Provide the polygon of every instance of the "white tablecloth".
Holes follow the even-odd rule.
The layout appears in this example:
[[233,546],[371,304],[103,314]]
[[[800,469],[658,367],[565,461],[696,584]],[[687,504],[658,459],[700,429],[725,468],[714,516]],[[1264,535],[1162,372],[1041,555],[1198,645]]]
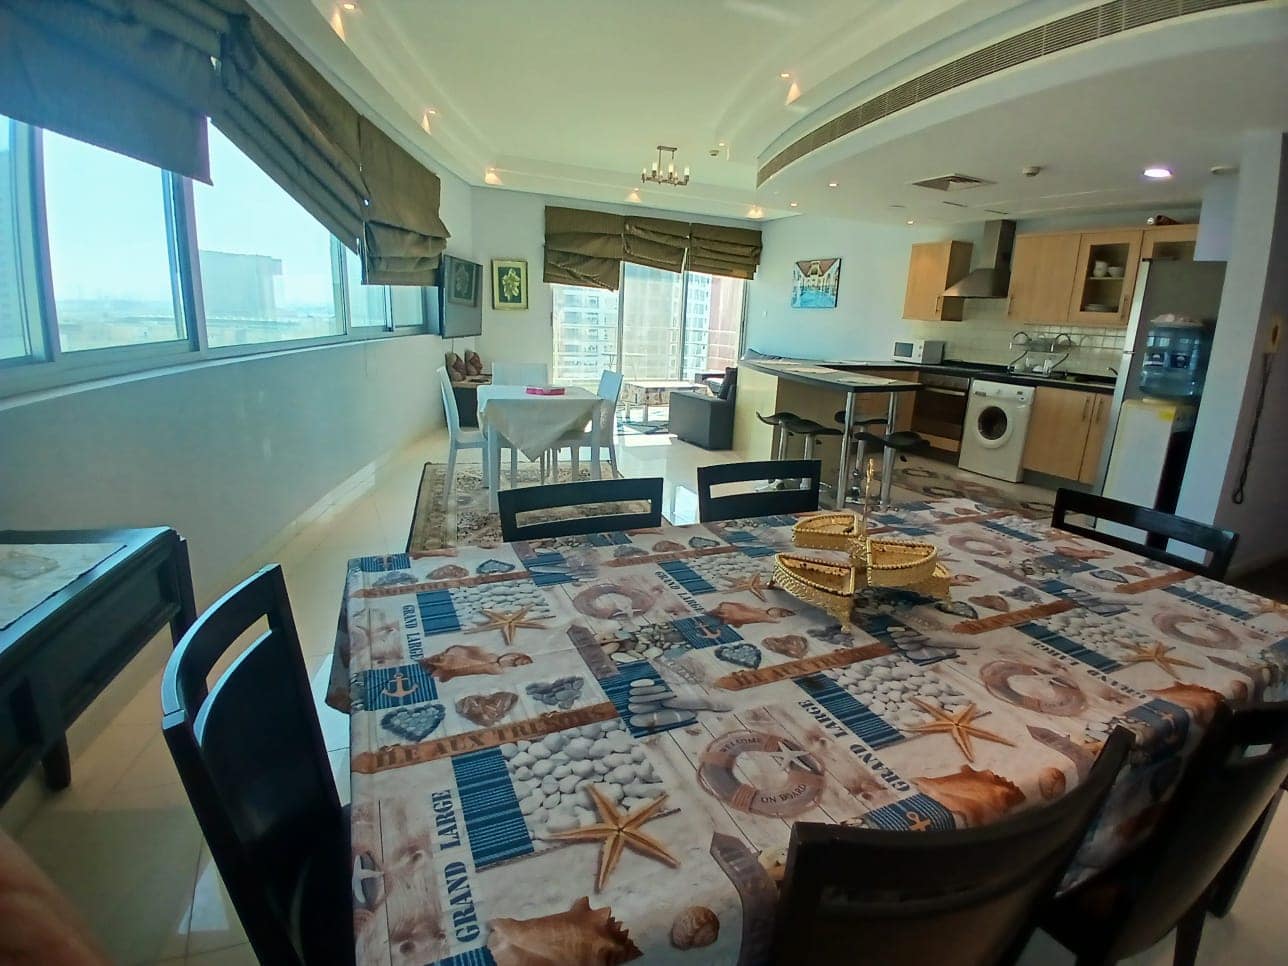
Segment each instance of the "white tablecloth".
[[544,396],[527,394],[523,386],[490,385],[478,388],[478,410],[481,429],[496,431],[530,459],[536,460],[560,438],[587,425],[597,412],[603,400],[583,388],[569,387],[563,396]]

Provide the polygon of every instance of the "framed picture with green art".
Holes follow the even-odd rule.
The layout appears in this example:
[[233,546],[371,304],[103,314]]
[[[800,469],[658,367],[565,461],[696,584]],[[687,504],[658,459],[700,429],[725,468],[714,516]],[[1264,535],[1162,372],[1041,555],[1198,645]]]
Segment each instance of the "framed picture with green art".
[[516,260],[494,259],[492,263],[492,278],[493,308],[498,310],[505,309],[528,309],[528,288],[527,265],[526,260]]

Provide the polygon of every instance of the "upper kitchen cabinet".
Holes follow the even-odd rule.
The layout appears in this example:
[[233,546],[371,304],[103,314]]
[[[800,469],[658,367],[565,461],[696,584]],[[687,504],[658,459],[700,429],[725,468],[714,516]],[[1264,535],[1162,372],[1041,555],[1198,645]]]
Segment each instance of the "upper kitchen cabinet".
[[1072,295],[1068,311],[1068,321],[1088,325],[1126,326],[1141,249],[1143,233],[1139,229],[1081,233]]
[[973,245],[969,242],[959,241],[918,243],[912,246],[903,318],[928,321],[960,321],[963,317],[964,298],[943,296],[944,291],[969,273]]
[[1193,261],[1198,232],[1198,224],[1182,224],[1151,227],[1144,230],[1140,258],[1147,259]]
[[1015,241],[1011,264],[1011,275],[1007,319],[1022,322],[1067,323],[1081,236],[1075,233],[1017,235]]

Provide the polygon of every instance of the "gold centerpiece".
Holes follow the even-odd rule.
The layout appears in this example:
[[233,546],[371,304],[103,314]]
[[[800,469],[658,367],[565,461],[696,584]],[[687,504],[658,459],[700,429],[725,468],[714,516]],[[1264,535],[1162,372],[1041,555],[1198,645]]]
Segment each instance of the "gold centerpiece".
[[793,528],[793,544],[799,548],[841,551],[848,555],[848,562],[781,552],[775,556],[774,583],[794,596],[822,608],[848,628],[856,594],[869,587],[910,590],[928,596],[950,600],[949,575],[939,562],[937,549],[928,543],[875,538],[868,535],[869,498],[874,478],[874,460],[865,467],[861,515],[847,512],[820,514],[799,521]]

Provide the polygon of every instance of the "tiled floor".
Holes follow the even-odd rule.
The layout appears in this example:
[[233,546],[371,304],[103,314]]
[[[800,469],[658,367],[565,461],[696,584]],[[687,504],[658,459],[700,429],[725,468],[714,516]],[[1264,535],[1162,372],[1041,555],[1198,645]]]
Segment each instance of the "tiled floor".
[[[21,811],[6,809],[0,819],[71,897],[119,963],[241,964],[255,961],[221,885],[159,731],[158,676],[153,676],[106,725],[77,735],[72,788]],[[347,558],[362,554],[402,550],[424,461],[444,458],[445,441],[441,434],[408,447],[379,471],[371,489],[294,537],[275,558],[284,566],[326,740],[343,800],[348,800],[348,719],[319,703],[327,679],[340,591]],[[1280,898],[1288,889],[1288,820],[1280,815],[1233,914],[1226,920],[1210,920],[1200,963],[1259,963],[1281,961],[1288,944],[1288,922],[1282,914]],[[678,443],[664,435],[627,435],[620,444],[620,468],[629,476],[662,475],[665,481],[664,513],[676,523],[696,519],[695,467],[727,458]],[[1039,934],[1023,957],[1024,964],[1072,963],[1072,957]],[[1131,962],[1152,964],[1170,962],[1170,940]],[[166,644],[157,640],[144,658],[159,667]]]

